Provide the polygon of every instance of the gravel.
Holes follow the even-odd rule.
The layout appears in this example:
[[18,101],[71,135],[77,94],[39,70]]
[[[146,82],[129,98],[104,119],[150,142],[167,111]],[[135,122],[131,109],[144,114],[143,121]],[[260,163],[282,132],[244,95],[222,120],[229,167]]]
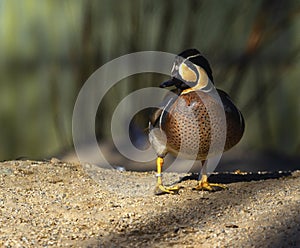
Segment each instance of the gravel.
[[155,184],[155,172],[133,172],[104,169],[90,165],[82,165],[74,163],[65,163],[56,159],[49,161],[9,161],[0,163],[0,226],[0,247],[7,247],[242,247],[300,247],[300,171],[271,173],[267,172],[253,173],[216,173],[210,177],[211,181],[226,183],[229,189],[213,192],[202,192],[191,190],[197,184],[196,175],[169,173],[164,173],[164,179],[167,184],[177,182],[183,187],[177,195],[168,195],[154,196],[153,191]]

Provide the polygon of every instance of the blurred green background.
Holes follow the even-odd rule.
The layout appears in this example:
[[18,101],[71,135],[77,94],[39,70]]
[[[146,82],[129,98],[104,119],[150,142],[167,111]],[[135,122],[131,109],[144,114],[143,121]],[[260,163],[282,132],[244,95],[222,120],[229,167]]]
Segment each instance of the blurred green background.
[[[188,48],[198,48],[208,59],[213,69],[216,86],[228,92],[242,111],[246,120],[246,132],[238,148],[244,151],[271,152],[289,157],[296,157],[300,151],[300,69],[300,0],[272,1],[268,0],[246,1],[225,0],[221,1],[179,1],[127,0],[123,1],[103,0],[99,1],[69,0],[0,0],[0,160],[15,159],[21,157],[40,159],[53,156],[72,149],[72,111],[78,93],[81,87],[91,74],[102,65],[115,58],[129,53],[148,50],[162,51],[177,54]],[[158,86],[162,77],[148,74],[131,78],[109,92],[110,96],[103,104],[101,108],[105,109],[97,121],[103,128],[97,130],[98,140],[104,139],[108,134],[111,113],[118,102],[132,90],[149,86]]]

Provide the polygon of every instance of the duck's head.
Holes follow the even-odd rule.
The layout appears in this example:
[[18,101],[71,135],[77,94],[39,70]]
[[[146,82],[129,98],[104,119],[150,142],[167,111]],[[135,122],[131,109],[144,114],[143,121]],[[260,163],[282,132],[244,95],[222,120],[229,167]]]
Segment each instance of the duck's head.
[[211,67],[205,57],[201,55],[201,53],[196,49],[188,49],[177,55],[175,58],[171,72],[171,79],[161,84],[160,87],[164,88],[175,85],[174,86],[182,91],[187,89],[192,90],[199,90],[203,89],[208,86],[210,80],[213,84],[213,79]]

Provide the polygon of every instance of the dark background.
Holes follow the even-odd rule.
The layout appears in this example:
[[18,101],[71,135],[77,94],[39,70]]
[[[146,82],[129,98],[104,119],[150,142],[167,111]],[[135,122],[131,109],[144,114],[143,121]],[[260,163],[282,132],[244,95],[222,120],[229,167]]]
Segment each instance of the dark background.
[[[177,54],[188,48],[198,48],[208,59],[212,67],[216,86],[228,92],[243,113],[246,121],[246,131],[240,144],[225,156],[224,164],[240,164],[236,168],[244,169],[242,164],[265,169],[293,169],[300,168],[298,156],[300,149],[300,101],[299,97],[300,91],[300,4],[298,0],[274,1],[267,0],[253,1],[145,1],[136,0],[118,1],[105,0],[97,1],[37,1],[1,0],[0,8],[0,160],[16,159],[21,157],[39,159],[62,155],[72,151],[72,112],[77,95],[82,85],[94,71],[107,62],[118,57],[129,53],[148,50],[162,51]],[[109,135],[111,114],[119,101],[131,91],[148,86],[158,86],[164,77],[149,74],[129,78],[110,91],[109,95],[100,107],[102,111],[97,117],[97,138],[103,143]]]

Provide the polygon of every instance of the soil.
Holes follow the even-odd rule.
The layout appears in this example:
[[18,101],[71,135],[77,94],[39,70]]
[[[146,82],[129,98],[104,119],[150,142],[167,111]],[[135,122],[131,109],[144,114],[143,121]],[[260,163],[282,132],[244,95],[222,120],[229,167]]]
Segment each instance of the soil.
[[164,182],[168,184],[176,182],[183,187],[178,194],[155,196],[153,192],[155,184],[155,172],[132,172],[117,170],[109,170],[86,164],[68,163],[53,159],[49,161],[8,161],[0,163],[0,226],[0,247],[7,247],[300,247],[300,171],[244,173],[239,171],[235,173],[215,173],[208,179],[212,182],[225,183],[229,189],[212,192],[196,191],[192,188],[197,184],[197,176],[193,174],[164,173]]

